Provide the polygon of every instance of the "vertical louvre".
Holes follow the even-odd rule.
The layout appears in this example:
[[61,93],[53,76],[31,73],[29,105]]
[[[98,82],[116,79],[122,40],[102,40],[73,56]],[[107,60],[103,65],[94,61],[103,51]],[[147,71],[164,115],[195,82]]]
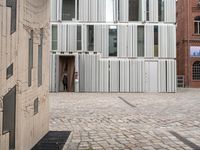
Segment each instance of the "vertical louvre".
[[160,92],[167,92],[167,67],[166,69],[167,65],[166,60],[159,60],[158,65],[158,75],[159,73],[158,77],[159,91]]
[[128,14],[129,16],[129,10],[128,12],[129,8],[128,10],[129,2],[129,0],[119,0],[119,21],[122,22],[128,22],[128,17],[129,19]]
[[127,55],[129,57],[137,57],[137,25],[128,25],[128,32],[127,30],[128,36],[127,34],[128,40],[127,38],[128,42],[128,44],[127,48],[128,46]]
[[176,1],[174,0],[165,0],[165,22],[175,23],[176,21]]
[[102,50],[102,39],[103,41],[102,36],[102,26],[100,25],[94,25],[94,50],[97,52],[101,52]]
[[120,92],[129,92],[129,60],[125,59],[121,59],[120,62]]
[[100,67],[99,74],[100,74],[99,81],[99,92],[109,92],[109,60],[107,60],[101,59],[99,62]]
[[145,28],[145,57],[150,58],[154,57],[154,37],[153,39],[154,35],[154,26],[152,25],[146,25]]
[[102,56],[104,57],[108,57],[109,55],[109,30],[107,25],[102,25]]
[[51,21],[57,21],[57,1],[59,0],[51,0]]
[[119,85],[120,87],[119,82],[119,60],[110,60],[110,92],[119,92]]
[[118,49],[117,47],[118,51],[118,57],[127,57],[127,43],[128,45],[127,40],[128,40],[127,37],[128,37],[127,34],[127,26],[125,25],[119,25],[118,28],[117,43],[118,43],[117,45]]
[[152,22],[158,22],[158,0],[149,0],[149,21]]

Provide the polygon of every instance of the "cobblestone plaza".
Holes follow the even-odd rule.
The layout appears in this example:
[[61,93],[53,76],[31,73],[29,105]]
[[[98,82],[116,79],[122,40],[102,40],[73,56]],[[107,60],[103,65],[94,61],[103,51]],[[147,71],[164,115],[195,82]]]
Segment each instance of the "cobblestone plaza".
[[67,130],[72,131],[71,137],[65,147],[65,149],[74,150],[79,149],[83,150],[102,149],[108,150],[117,149],[126,150],[124,149],[145,150],[163,149],[172,150],[172,149],[179,150],[190,150],[194,149],[199,150],[200,148],[200,89],[180,89],[176,94],[152,94],[144,93],[140,94],[122,93],[109,94],[95,93],[86,94],[80,93],[70,93],[50,94],[50,130]]

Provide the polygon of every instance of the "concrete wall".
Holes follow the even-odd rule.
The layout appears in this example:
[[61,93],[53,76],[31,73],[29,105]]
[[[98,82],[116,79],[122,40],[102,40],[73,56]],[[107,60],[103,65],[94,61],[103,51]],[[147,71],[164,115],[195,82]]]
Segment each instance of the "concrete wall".
[[[2,110],[3,98],[5,94],[9,92],[10,89],[16,85],[17,88],[16,101],[16,150],[26,150],[30,149],[47,133],[48,129],[49,120],[48,111],[48,86],[49,78],[48,69],[49,60],[48,56],[49,44],[49,24],[50,4],[49,0],[17,0],[17,17],[16,32],[10,35],[11,13],[11,8],[6,6],[6,0],[0,0],[0,149],[4,150],[8,149],[9,140],[9,134],[2,135],[2,117],[3,113]],[[43,68],[42,81],[43,79],[42,85],[38,88],[38,45],[40,45],[40,30],[42,27],[44,30],[42,66]],[[28,62],[29,43],[30,33],[33,29],[33,59],[32,80],[32,84],[29,88],[28,83]],[[13,63],[13,76],[6,80],[6,70],[8,66]],[[34,101],[37,97],[39,100],[39,112],[36,114],[34,114]]]

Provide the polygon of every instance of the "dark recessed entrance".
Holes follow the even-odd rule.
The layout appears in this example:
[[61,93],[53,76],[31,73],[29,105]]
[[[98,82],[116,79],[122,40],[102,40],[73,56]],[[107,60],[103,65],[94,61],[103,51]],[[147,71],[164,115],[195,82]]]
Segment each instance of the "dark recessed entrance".
[[60,56],[59,59],[59,91],[62,92],[74,92],[74,82],[75,66],[75,56]]

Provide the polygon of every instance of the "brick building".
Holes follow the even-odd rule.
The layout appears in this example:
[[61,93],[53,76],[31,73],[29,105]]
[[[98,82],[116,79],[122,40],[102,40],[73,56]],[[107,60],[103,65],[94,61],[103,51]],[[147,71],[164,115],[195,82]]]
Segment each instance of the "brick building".
[[50,4],[49,0],[0,0],[0,150],[8,150],[12,149],[19,150],[29,150],[47,133],[49,124],[48,117],[48,84],[49,80],[48,75],[49,70],[48,66],[49,32],[49,11]]
[[200,87],[200,1],[198,0],[178,0],[177,3],[177,73],[179,76],[182,75],[184,76],[184,81],[185,87],[193,87],[195,88]]

